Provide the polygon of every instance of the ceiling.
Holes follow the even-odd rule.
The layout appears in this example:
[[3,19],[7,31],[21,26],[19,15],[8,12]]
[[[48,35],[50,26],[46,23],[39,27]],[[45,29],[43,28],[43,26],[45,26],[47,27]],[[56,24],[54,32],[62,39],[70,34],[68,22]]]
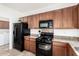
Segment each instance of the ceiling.
[[51,4],[52,3],[0,3],[3,5],[16,10],[20,12],[26,12],[35,10],[46,7],[47,6]]
[[[68,7],[77,4],[77,3],[0,3],[0,5],[3,5],[3,6],[7,7],[15,11],[17,11],[15,12],[16,15],[16,12],[19,12],[21,14],[21,17],[28,16],[28,15],[37,14],[37,13],[47,12],[47,11],[56,10],[56,9],[64,8],[64,7]],[[14,12],[13,13],[14,13]]]

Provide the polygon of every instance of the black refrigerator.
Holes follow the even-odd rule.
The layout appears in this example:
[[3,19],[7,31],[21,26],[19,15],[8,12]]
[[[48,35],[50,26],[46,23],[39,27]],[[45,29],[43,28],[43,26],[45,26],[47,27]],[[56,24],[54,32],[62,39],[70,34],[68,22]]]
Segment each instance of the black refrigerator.
[[16,50],[23,51],[24,49],[24,36],[26,36],[30,35],[30,29],[28,28],[28,24],[26,23],[20,22],[22,23],[14,23],[13,38],[14,38],[13,43],[13,48],[18,49]]

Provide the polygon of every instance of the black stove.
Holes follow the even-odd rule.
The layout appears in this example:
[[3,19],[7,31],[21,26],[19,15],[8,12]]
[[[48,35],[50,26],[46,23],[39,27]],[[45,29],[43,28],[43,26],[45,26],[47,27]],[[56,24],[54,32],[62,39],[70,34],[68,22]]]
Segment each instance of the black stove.
[[52,54],[52,45],[53,33],[50,33],[42,32],[40,38],[39,36],[36,40],[36,56],[51,56]]

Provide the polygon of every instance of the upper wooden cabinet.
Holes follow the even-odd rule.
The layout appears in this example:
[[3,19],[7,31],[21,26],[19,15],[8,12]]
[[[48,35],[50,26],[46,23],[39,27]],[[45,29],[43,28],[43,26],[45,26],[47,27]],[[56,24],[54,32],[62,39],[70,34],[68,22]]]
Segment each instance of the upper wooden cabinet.
[[39,14],[35,15],[27,16],[28,27],[31,28],[39,28]]
[[73,28],[77,28],[77,7],[75,6],[71,7],[65,8],[63,10],[63,27],[61,28],[67,28],[68,29]]
[[77,6],[73,6],[72,9],[72,18],[73,24],[73,28],[78,28],[78,10]]
[[79,5],[77,6],[78,8],[78,29],[79,27]]
[[79,28],[79,5],[74,5],[76,6],[67,7],[65,8],[52,11],[50,11],[38,14],[25,17],[22,18],[24,22],[28,22],[28,24],[29,26],[27,27],[32,28],[39,28],[39,21],[42,20],[53,20],[53,25],[54,29],[70,29]]
[[27,18],[28,28],[32,28],[33,24],[32,26],[33,23],[32,18],[33,20],[33,16],[27,16]]
[[40,20],[47,20],[51,19],[52,21],[53,18],[52,11],[48,12],[42,13],[40,15]]
[[9,22],[7,21],[0,21],[0,29],[9,29]]
[[62,15],[63,17],[62,13],[62,9],[54,11],[53,10],[54,16],[54,28],[62,28],[63,23],[62,25],[63,21],[62,17],[63,19]]
[[33,15],[32,20],[32,28],[39,28],[39,22],[40,18],[39,20],[39,14],[35,14],[37,15]]

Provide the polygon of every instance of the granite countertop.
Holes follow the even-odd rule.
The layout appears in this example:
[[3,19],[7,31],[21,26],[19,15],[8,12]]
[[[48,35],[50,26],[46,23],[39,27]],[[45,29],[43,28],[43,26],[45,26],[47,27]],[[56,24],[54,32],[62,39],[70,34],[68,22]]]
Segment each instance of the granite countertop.
[[77,47],[79,47],[79,41],[72,41],[61,39],[55,39],[51,41],[58,41],[67,43],[71,46],[75,53],[79,56],[79,52],[78,49],[74,48]]

